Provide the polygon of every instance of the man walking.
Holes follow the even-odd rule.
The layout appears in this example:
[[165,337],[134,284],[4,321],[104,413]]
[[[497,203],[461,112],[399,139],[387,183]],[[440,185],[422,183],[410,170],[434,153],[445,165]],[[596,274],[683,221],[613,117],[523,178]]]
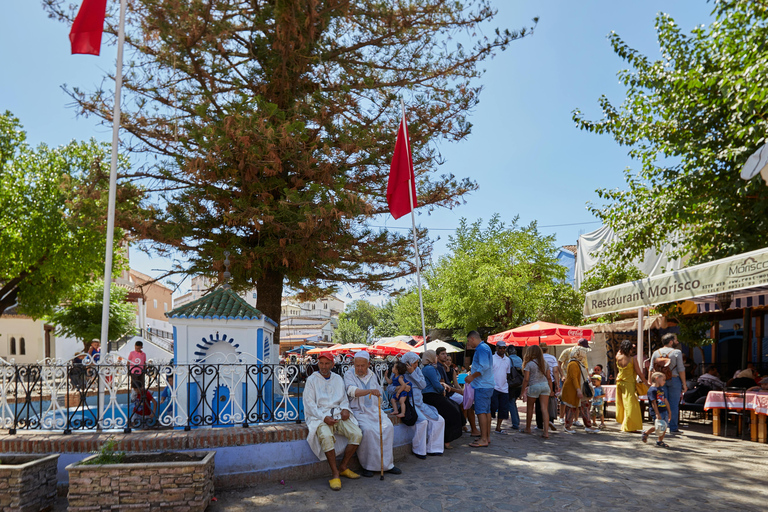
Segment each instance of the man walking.
[[487,447],[490,442],[490,429],[491,423],[490,410],[491,400],[494,388],[493,367],[492,353],[490,348],[481,338],[479,333],[473,330],[467,336],[467,348],[475,350],[472,362],[470,373],[466,378],[465,382],[472,385],[474,392],[474,409],[479,421],[481,434],[479,439],[468,446],[475,447]]
[[[682,396],[687,390],[685,370],[682,353],[679,349],[680,345],[676,335],[672,333],[668,333],[662,337],[662,348],[657,350],[652,354],[650,362],[651,374],[655,371],[660,371],[666,373],[661,369],[662,365],[670,375],[664,386],[665,395],[670,404],[669,419],[669,431],[673,433],[679,433],[679,406]],[[659,363],[660,369],[657,370],[657,359]],[[649,380],[648,384],[653,385]]]
[[506,355],[506,343],[502,340],[496,344],[496,352],[493,356],[493,364],[494,388],[492,396],[492,400],[491,409],[496,411],[497,417],[496,427],[495,431],[500,434],[507,434],[501,427],[503,420],[507,420],[509,405],[509,389],[507,378],[511,368],[511,360]]
[[[509,407],[511,426],[512,430],[519,430],[520,422],[519,412],[517,405],[517,401],[521,395],[522,391],[522,386],[515,389],[509,389]],[[517,349],[513,346],[506,349],[506,351],[511,362],[511,368],[513,368],[520,373],[521,377],[523,374],[523,361],[516,352]]]

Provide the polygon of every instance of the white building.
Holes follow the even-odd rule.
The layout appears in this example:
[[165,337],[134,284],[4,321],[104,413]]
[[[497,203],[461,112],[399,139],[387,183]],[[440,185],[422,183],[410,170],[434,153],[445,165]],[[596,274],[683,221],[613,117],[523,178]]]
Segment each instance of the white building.
[[6,310],[0,319],[0,357],[8,362],[14,361],[21,364],[34,363],[43,359],[56,357],[56,349],[54,327],[40,320],[36,320],[18,313],[16,305]]

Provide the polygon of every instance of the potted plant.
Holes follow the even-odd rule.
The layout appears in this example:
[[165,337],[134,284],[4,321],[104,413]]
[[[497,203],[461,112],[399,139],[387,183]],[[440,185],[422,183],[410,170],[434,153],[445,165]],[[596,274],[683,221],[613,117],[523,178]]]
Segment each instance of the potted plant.
[[51,455],[1,455],[0,460],[0,511],[43,511],[52,510],[56,498],[58,454]]
[[70,512],[99,510],[110,511],[117,505],[143,505],[152,510],[182,509],[203,512],[209,504],[213,495],[214,451],[135,453],[117,452],[117,442],[110,440],[105,443],[100,452],[81,461],[67,466],[69,477],[68,503]]

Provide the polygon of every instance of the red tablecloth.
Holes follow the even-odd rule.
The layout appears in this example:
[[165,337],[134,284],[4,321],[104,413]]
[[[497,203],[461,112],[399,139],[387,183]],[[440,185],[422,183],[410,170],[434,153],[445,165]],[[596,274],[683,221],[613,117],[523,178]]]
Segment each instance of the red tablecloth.
[[[753,410],[759,414],[768,414],[768,392],[751,392],[746,394],[746,409]],[[723,409],[726,407],[724,391],[710,391],[707,396],[704,408],[705,410],[716,409]],[[728,397],[728,402],[727,404],[729,409],[742,409],[743,402],[737,393],[727,393]]]

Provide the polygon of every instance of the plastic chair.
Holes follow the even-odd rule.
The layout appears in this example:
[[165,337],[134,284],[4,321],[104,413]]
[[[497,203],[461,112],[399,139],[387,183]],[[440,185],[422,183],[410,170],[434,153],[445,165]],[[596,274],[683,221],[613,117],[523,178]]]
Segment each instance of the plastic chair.
[[[728,420],[731,415],[737,418],[737,435],[740,433],[743,440],[745,431],[747,431],[747,425],[750,419],[750,414],[746,407],[746,388],[726,387],[723,392],[724,394],[725,412],[724,433],[724,437],[727,437],[728,425]],[[738,404],[742,405],[740,409],[730,409],[729,405],[737,406]]]

